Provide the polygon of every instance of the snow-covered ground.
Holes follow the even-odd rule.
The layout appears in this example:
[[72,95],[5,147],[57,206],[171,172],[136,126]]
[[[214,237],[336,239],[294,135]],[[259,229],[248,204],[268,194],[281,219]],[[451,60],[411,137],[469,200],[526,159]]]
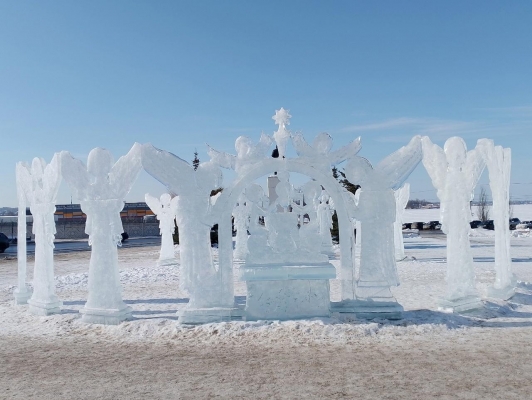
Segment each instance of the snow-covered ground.
[[[179,268],[157,266],[158,249],[153,247],[119,249],[120,274],[124,299],[133,309],[133,319],[116,326],[87,325],[80,322],[78,312],[86,298],[89,251],[56,255],[57,293],[64,303],[63,314],[44,317],[30,315],[25,307],[12,305],[12,292],[16,283],[16,259],[0,259],[0,391],[0,397],[95,398],[200,398],[220,396],[227,398],[339,398],[528,398],[532,388],[531,338],[532,332],[532,271],[532,238],[527,230],[513,233],[511,241],[514,272],[520,282],[517,294],[508,302],[486,299],[482,310],[462,315],[437,312],[436,301],[445,292],[445,235],[422,237],[411,234],[405,238],[406,260],[398,263],[401,285],[392,291],[405,309],[404,319],[392,322],[384,320],[360,321],[334,315],[330,318],[296,321],[237,321],[197,326],[184,326],[177,323],[176,311],[186,305],[186,294],[179,290]],[[495,277],[493,231],[477,230],[471,236],[478,288],[482,294]],[[235,295],[242,304],[245,300],[245,284],[235,280]],[[339,300],[339,282],[331,282],[331,300]],[[514,212],[520,219],[532,219],[527,216]],[[425,217],[418,214],[415,220],[424,221]],[[331,261],[338,267],[338,258]]]

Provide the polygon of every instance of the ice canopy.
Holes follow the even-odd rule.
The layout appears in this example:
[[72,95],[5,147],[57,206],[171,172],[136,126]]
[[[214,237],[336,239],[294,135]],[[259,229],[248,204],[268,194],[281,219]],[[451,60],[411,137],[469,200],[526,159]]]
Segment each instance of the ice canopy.
[[[235,139],[235,155],[208,147],[209,160],[194,167],[172,153],[147,144],[135,143],[129,153],[115,162],[108,150],[97,148],[90,151],[87,166],[64,151],[56,154],[52,162],[54,174],[42,173],[46,161],[38,158],[32,171],[23,163],[17,167],[20,204],[28,202],[35,208],[37,195],[63,178],[81,200],[81,207],[87,216],[86,229],[92,247],[89,268],[89,296],[82,313],[84,322],[114,324],[130,317],[130,310],[121,299],[116,247],[123,229],[120,216],[124,200],[141,168],[168,188],[168,193],[157,198],[147,194],[146,201],[158,217],[163,238],[159,262],[178,263],[182,286],[189,294],[189,304],[178,313],[181,323],[201,323],[235,319],[284,319],[329,316],[333,311],[351,313],[359,316],[399,318],[402,308],[393,297],[389,288],[400,284],[395,261],[404,258],[399,220],[408,198],[408,177],[421,161],[429,173],[442,204],[442,227],[448,236],[448,293],[442,304],[463,309],[476,304],[476,295],[466,230],[471,216],[466,211],[480,173],[488,164],[493,190],[504,191],[497,199],[498,215],[505,219],[511,154],[487,139],[479,141],[478,148],[468,152],[461,138],[449,138],[443,149],[433,144],[428,137],[415,136],[404,146],[375,164],[357,154],[362,147],[360,136],[341,148],[333,150],[333,139],[328,133],[320,133],[309,143],[301,133],[292,134],[289,129],[291,114],[282,107],[272,116],[277,128],[271,136],[263,133],[257,142],[243,135]],[[507,247],[510,243],[501,235],[494,293],[510,293],[513,288]],[[49,294],[43,301],[47,312],[59,312],[61,304],[54,296],[50,284],[53,273],[53,256],[48,255],[43,275],[35,274],[34,288],[47,287]],[[248,294],[246,307],[235,305],[233,285],[235,277],[246,282]],[[345,175],[350,182],[360,186],[355,195],[344,187],[333,174],[333,168],[344,163]],[[342,302],[334,304],[329,300],[329,278],[341,280]],[[50,195],[39,215],[40,220],[48,221],[55,210],[55,191],[49,188]],[[174,219],[179,229],[180,247],[179,263],[174,256],[170,240]],[[218,228],[219,256],[216,263],[211,253],[210,231],[216,224]],[[334,213],[338,223],[339,253],[334,252],[330,229]],[[19,257],[19,292],[25,291],[25,258]],[[46,234],[35,235],[40,247],[53,242],[53,229],[47,229]],[[223,169],[235,170],[234,179],[224,183]],[[298,184],[290,177],[294,174],[305,176],[308,181]],[[335,268],[328,259],[340,256],[339,268]],[[290,143],[298,156],[289,158],[287,150]],[[34,178],[22,179],[21,171],[30,171]],[[355,257],[355,246],[360,247],[360,258]],[[257,183],[266,177],[267,188]],[[241,260],[239,268],[234,267],[233,259]],[[216,188],[222,191],[216,196],[210,196]],[[236,227],[237,232],[233,246],[233,231]]]

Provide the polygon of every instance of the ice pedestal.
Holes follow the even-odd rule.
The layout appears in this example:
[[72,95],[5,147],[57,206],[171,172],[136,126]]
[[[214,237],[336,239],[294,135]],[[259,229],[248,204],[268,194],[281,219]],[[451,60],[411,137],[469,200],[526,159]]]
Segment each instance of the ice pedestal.
[[483,304],[479,296],[473,295],[468,295],[468,296],[452,299],[440,299],[438,302],[438,310],[448,312],[464,312],[482,308]]
[[492,286],[488,287],[486,295],[491,298],[494,298],[502,300],[508,300],[516,294],[515,289],[517,285],[517,280],[515,276],[511,275],[510,283],[502,288],[497,288],[497,282]]
[[178,312],[179,320],[179,324],[200,324],[218,322],[224,322],[231,321],[235,317],[239,316],[238,310],[234,308],[215,308],[185,308]]
[[14,291],[14,301],[16,305],[22,305],[27,304],[29,299],[31,298],[33,291],[27,286],[26,286],[21,290],[17,287]]
[[116,325],[125,320],[131,317],[132,308],[123,303],[123,307],[118,308],[114,309],[108,308],[90,308],[86,306],[79,311],[81,315],[82,313],[81,321],[87,323],[110,325]]
[[389,286],[369,286],[365,287],[357,287],[356,291],[357,299],[353,300],[344,300],[340,302],[334,302],[331,306],[331,311],[348,314],[353,314],[360,319],[373,319],[378,318],[394,320],[402,318],[402,313],[404,309],[393,296],[390,290]]
[[328,262],[314,265],[246,265],[241,268],[241,280],[246,281],[247,289],[247,299],[244,317],[248,320],[269,319],[281,320],[320,317],[328,317],[330,313],[330,296],[329,279],[333,279],[337,276],[334,266]]
[[55,295],[45,301],[33,298],[34,296],[27,301],[29,305],[29,310],[32,314],[42,316],[48,316],[54,314],[61,313],[61,307],[63,303]]
[[178,265],[178,262],[176,258],[167,258],[163,259],[158,259],[157,264],[157,266],[165,266]]

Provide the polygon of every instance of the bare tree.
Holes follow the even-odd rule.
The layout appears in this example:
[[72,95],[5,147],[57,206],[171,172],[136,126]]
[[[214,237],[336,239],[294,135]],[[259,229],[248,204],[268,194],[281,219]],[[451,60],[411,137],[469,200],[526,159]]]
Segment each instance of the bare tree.
[[480,192],[479,196],[479,200],[477,210],[477,216],[480,221],[485,222],[490,219],[489,218],[489,212],[488,197],[486,191],[482,186]]

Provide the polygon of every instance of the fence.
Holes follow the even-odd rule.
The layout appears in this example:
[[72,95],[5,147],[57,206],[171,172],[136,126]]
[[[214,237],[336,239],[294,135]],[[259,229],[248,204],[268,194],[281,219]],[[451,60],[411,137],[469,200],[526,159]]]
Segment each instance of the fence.
[[[56,239],[81,239],[89,237],[85,233],[85,219],[59,219],[56,223]],[[157,221],[153,222],[146,222],[141,218],[123,218],[123,226],[124,230],[131,237],[154,236],[159,235],[159,225]],[[11,221],[9,222],[0,222],[0,232],[4,233],[9,238],[18,237],[17,221]],[[32,233],[32,224],[30,221],[27,225],[27,236],[33,239],[34,237]]]

